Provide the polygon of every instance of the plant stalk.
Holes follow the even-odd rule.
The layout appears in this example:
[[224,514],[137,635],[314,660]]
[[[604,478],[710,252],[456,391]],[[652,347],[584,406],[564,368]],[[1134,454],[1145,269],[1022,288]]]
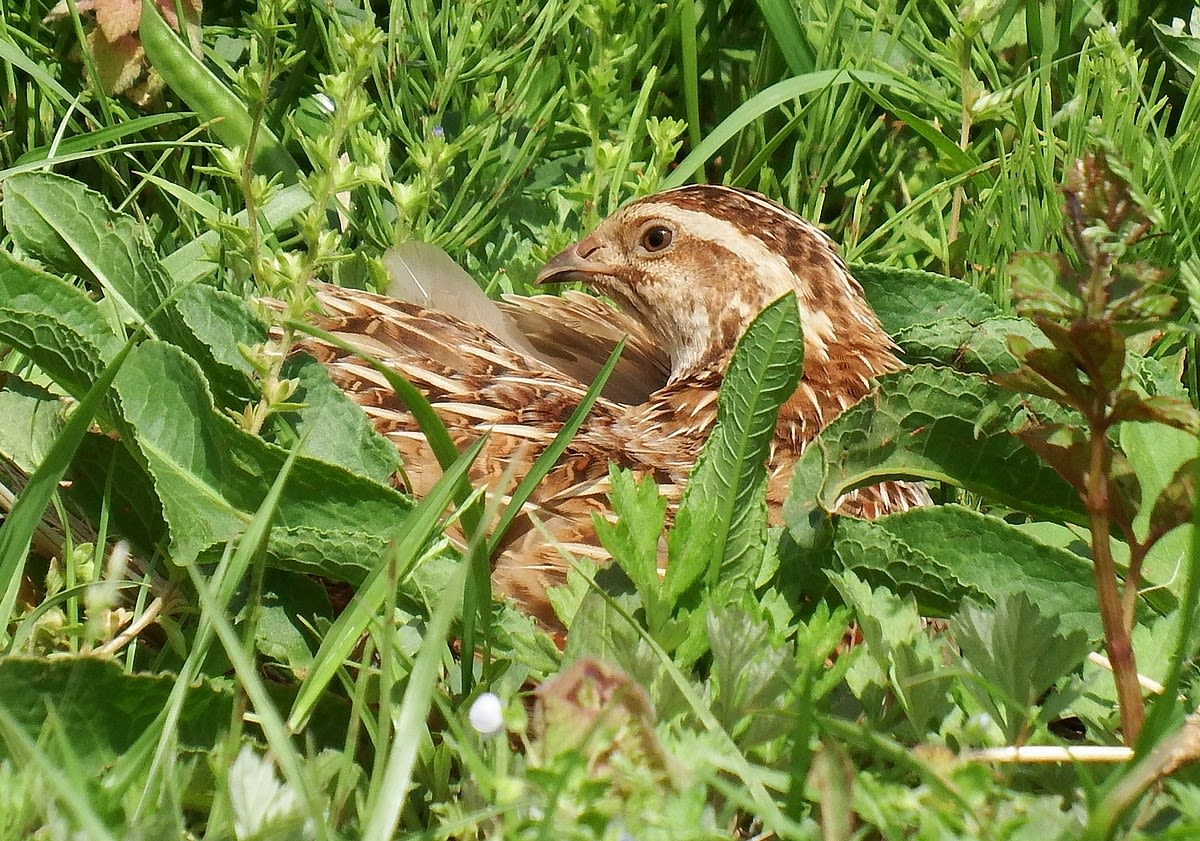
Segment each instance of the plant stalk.
[[1107,655],[1111,664],[1116,688],[1124,742],[1130,746],[1135,744],[1144,722],[1144,704],[1137,678],[1137,671],[1129,626],[1125,621],[1125,612],[1118,586],[1116,566],[1111,553],[1109,508],[1110,486],[1109,473],[1111,460],[1102,420],[1104,406],[1095,407],[1099,413],[1089,418],[1090,436],[1090,463],[1085,487],[1087,508],[1099,607],[1103,625]]

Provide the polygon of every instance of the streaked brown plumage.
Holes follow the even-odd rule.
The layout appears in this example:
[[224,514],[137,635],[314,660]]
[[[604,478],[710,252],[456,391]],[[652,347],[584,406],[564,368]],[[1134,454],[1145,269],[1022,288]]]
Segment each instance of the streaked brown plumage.
[[[323,286],[317,293],[328,314],[321,325],[397,369],[427,395],[459,446],[490,432],[473,477],[500,492],[501,477],[519,480],[581,398],[591,378],[621,335],[630,336],[623,362],[568,449],[517,520],[495,562],[495,588],[549,625],[556,624],[544,591],[562,578],[568,565],[562,553],[607,558],[596,540],[590,515],[605,512],[609,461],[654,477],[674,510],[684,483],[715,421],[718,388],[737,339],[761,309],[787,292],[796,291],[805,340],[805,371],[800,385],[781,410],[768,464],[770,509],[777,520],[794,460],[820,429],[870,390],[872,377],[901,368],[891,343],[829,238],[807,222],[754,193],[716,186],[688,186],[632,202],[600,224],[590,235],[553,258],[539,274],[539,282],[580,281],[621,304],[623,314],[596,298],[578,294],[509,299],[499,304],[504,320],[525,338],[506,346],[494,333],[447,314],[364,293]],[[378,374],[354,357],[310,339],[300,345],[327,365],[336,382],[367,410],[376,426],[398,446],[412,493],[423,494],[441,474],[415,423]],[[893,482],[854,491],[839,502],[842,512],[867,518],[929,502],[921,484]]]

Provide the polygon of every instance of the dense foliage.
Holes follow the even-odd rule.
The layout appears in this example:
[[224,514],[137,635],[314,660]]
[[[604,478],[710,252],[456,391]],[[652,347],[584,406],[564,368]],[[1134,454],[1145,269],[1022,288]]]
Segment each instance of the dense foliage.
[[[566,0],[472,4],[212,4],[83,0],[53,8],[28,1],[0,9],[0,157],[3,522],[0,540],[0,838],[776,837],[876,838],[1191,837],[1200,831],[1195,630],[1200,548],[1196,502],[1200,191],[1200,12],[1176,22],[1163,4],[785,2],[644,4]],[[819,223],[838,239],[909,366],[829,427],[798,464],[782,528],[767,524],[761,464],[777,407],[795,385],[802,344],[794,306],[768,307],[740,344],[721,396],[723,411],[667,540],[672,560],[664,579],[655,570],[664,509],[654,484],[613,471],[615,522],[600,529],[615,568],[577,567],[553,600],[570,631],[564,651],[508,605],[491,606],[481,572],[503,522],[461,480],[477,450],[444,451],[446,476],[426,498],[410,499],[389,486],[397,456],[317,365],[280,352],[305,325],[312,279],[370,288],[385,283],[380,253],[409,238],[440,244],[491,292],[523,292],[540,263],[626,199],[698,178],[757,188]],[[844,490],[896,475],[928,479],[940,504],[871,523],[829,514]],[[443,534],[452,517],[478,538],[461,554]]]

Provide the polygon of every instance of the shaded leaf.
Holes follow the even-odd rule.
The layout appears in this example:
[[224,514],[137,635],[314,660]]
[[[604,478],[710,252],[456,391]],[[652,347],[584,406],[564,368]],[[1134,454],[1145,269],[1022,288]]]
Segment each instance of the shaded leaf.
[[0,458],[10,462],[26,474],[32,473],[48,452],[64,426],[68,407],[67,402],[50,394],[40,387],[10,375],[3,380],[3,388],[0,392],[0,417],[5,420],[0,426]]
[[1191,522],[1196,509],[1197,487],[1197,478],[1200,474],[1200,458],[1194,458],[1181,465],[1162,490],[1155,501],[1150,517],[1148,533],[1145,539],[1149,543],[1153,543],[1175,528]]
[[264,577],[261,601],[257,607],[258,617],[255,636],[258,649],[265,657],[283,666],[302,679],[313,661],[313,629],[320,620],[331,621],[332,612],[326,590],[310,576],[277,569],[267,571]]
[[1026,731],[1030,720],[1036,713],[1035,703],[1061,677],[1080,665],[1090,649],[1088,634],[1079,627],[1064,633],[1056,616],[1046,614],[1028,593],[1017,591],[998,596],[990,609],[967,600],[951,622],[952,632],[964,658],[985,683],[967,682],[967,686],[1000,725],[1009,742],[1017,742]]
[[[1080,380],[1080,372],[1075,359],[1070,353],[1056,348],[1033,348],[1026,353],[1023,360],[1024,364],[1029,370],[1049,383],[1061,392],[1059,400],[1080,409],[1086,406],[1091,392],[1090,387]],[[1033,393],[1045,393],[1040,390]]]
[[6,251],[0,251],[0,339],[18,348],[64,389],[77,398],[85,393],[109,360],[117,354],[122,343],[95,305],[83,291],[58,277],[21,262]]
[[[1081,366],[1088,374],[1093,388],[1106,392],[1116,391],[1123,379],[1126,353],[1124,336],[1109,321],[1080,319],[1071,325],[1068,333],[1072,351]],[[1046,327],[1039,323],[1044,333]]]
[[1129,389],[1122,389],[1117,393],[1110,414],[1110,421],[1147,421],[1159,423],[1196,435],[1200,435],[1200,413],[1187,401],[1179,398],[1164,396],[1143,396]]
[[1083,429],[1074,425],[1058,424],[1036,424],[1017,431],[1019,439],[1082,495],[1085,491],[1084,481],[1090,464],[1090,455],[1087,435]]
[[[37,738],[50,715],[55,715],[67,736],[74,756],[81,761],[100,764],[130,750],[166,704],[175,680],[173,674],[126,674],[117,661],[83,657],[51,660],[9,657],[0,662],[0,703],[33,740]],[[181,745],[201,750],[213,749],[226,727],[232,712],[233,691],[204,682],[190,688],[180,716],[176,736]]]
[[707,635],[712,653],[712,678],[715,685],[711,711],[744,748],[777,738],[785,732],[790,713],[788,701],[792,686],[798,675],[792,646],[772,637],[768,622],[754,615],[751,608],[731,605],[710,612],[707,618]]

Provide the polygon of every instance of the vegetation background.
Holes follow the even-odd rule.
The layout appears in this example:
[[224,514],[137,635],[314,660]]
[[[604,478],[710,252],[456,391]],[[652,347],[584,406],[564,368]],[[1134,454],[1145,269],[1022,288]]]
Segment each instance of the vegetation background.
[[[1200,308],[1200,11],[1168,3],[994,2],[670,2],[238,3],[7,0],[0,9],[0,158],[5,246],[0,274],[0,332],[7,347],[0,438],[10,489],[0,541],[0,838],[775,837],[873,838],[1194,837],[1200,830],[1200,785],[1178,737],[1196,703],[1196,530],[1183,515],[1147,558],[1129,616],[1142,674],[1160,685],[1136,762],[984,763],[983,748],[1023,744],[1121,745],[1112,676],[1088,658],[1102,639],[1081,502],[1008,433],[1028,406],[985,379],[1020,362],[1002,337],[1037,332],[1013,314],[1023,252],[1079,254],[1062,193],[1077,158],[1102,152],[1152,234],[1111,254],[1137,269],[1121,277],[1179,299],[1171,318],[1131,337],[1123,378],[1142,394],[1196,402],[1195,315]],[[652,489],[619,479],[612,549],[631,586],[605,601],[582,568],[558,601],[574,629],[565,656],[524,618],[489,599],[441,536],[463,461],[425,502],[406,499],[384,487],[395,460],[313,368],[285,361],[258,321],[271,318],[287,342],[308,308],[311,279],[367,288],[383,283],[380,253],[413,238],[442,246],[492,293],[525,292],[540,263],[629,198],[696,179],[756,188],[823,226],[862,269],[864,284],[914,369],[884,388],[881,415],[914,429],[932,417],[948,432],[878,465],[878,430],[856,415],[828,435],[843,446],[842,475],[896,471],[937,481],[942,506],[881,530],[833,520],[802,500],[838,493],[823,479],[789,511],[789,528],[696,561],[717,573],[673,588],[637,571],[662,532]],[[1136,483],[1139,536],[1164,492],[1184,488],[1194,434],[1144,422],[1111,435]],[[771,411],[766,371],[786,346],[748,340],[745,385]],[[755,466],[712,456],[714,495],[745,501]],[[350,608],[337,612],[311,574],[358,588]],[[238,303],[266,293],[284,302],[283,312],[254,314]],[[927,635],[919,616],[948,617],[949,633]],[[851,620],[864,642],[833,657]],[[1129,535],[1113,551],[1128,573]],[[527,688],[558,674],[535,701]]]

